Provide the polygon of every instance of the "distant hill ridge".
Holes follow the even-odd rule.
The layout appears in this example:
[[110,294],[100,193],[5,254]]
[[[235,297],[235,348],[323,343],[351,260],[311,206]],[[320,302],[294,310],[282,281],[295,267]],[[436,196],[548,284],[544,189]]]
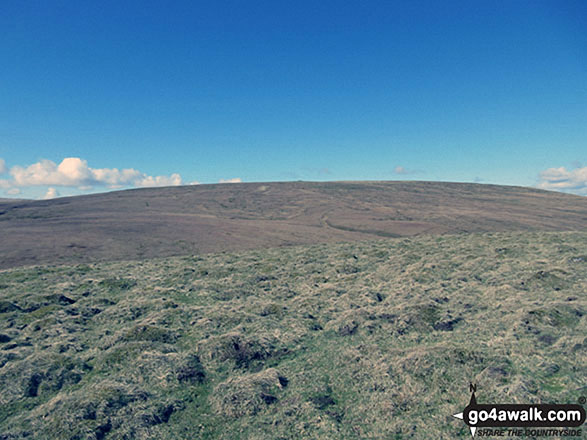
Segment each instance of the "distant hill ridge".
[[587,230],[587,198],[583,197],[522,187],[461,183],[431,182],[279,182],[203,185],[137,189],[40,201],[0,199],[0,268],[40,264],[56,264],[145,258],[239,250],[324,242],[354,241],[378,238],[436,234],[529,230],[552,231]]

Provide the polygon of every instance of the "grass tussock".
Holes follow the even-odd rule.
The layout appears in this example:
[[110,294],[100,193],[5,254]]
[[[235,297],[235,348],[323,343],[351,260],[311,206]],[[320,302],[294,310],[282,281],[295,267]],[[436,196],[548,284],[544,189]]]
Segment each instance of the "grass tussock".
[[214,389],[210,399],[214,410],[220,415],[233,418],[237,418],[249,415],[254,415],[263,409],[267,406],[278,402],[278,395],[287,382],[287,378],[281,376],[273,367],[256,373],[230,377],[225,381],[217,385]]
[[448,439],[469,437],[465,425],[451,418],[467,404],[469,382],[477,383],[479,401],[509,403],[546,402],[572,403],[585,394],[586,337],[587,233],[494,233],[473,235],[438,236],[312,246],[113,263],[15,269],[0,272],[0,439],[228,439],[237,438],[260,439]]

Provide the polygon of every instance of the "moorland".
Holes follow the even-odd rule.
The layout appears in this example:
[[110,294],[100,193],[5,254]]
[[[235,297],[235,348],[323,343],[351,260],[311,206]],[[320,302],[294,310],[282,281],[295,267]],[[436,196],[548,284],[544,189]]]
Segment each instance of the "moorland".
[[[383,183],[255,184],[137,190],[48,201],[4,202],[0,207],[2,267],[0,283],[0,439],[438,439],[470,438],[467,426],[452,417],[469,402],[469,382],[476,383],[479,402],[512,403],[544,402],[575,403],[586,391],[587,198],[520,188],[476,184]],[[183,232],[184,245],[166,241]],[[137,250],[153,244],[157,250]]]

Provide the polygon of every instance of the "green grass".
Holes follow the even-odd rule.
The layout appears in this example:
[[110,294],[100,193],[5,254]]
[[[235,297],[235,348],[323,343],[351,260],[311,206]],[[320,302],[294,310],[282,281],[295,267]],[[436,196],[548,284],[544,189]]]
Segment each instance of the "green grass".
[[506,403],[543,402],[573,403],[586,392],[585,293],[587,289],[587,233],[491,233],[334,244],[102,264],[15,269],[0,272],[0,334],[5,335],[0,347],[0,438],[77,439],[384,439],[451,439],[471,436],[464,425],[450,416],[467,405],[469,382],[477,383],[479,402]]

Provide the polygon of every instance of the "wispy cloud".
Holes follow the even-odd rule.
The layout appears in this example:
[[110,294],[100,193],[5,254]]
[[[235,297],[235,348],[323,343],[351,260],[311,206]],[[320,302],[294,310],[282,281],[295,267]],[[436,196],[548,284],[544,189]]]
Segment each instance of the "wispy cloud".
[[421,172],[422,171],[416,170],[408,169],[402,166],[399,166],[399,165],[394,168],[394,173],[398,175],[406,175],[417,174]]
[[219,182],[220,183],[241,183],[242,181],[242,179],[237,177],[237,178],[224,179],[220,179]]
[[584,167],[568,170],[564,167],[560,167],[558,168],[550,168],[541,172],[539,176],[539,182],[537,187],[543,189],[561,191],[575,193],[581,195],[587,195],[587,167]]
[[17,195],[21,193],[21,190],[18,188],[14,188],[14,187],[7,190],[6,189],[6,194],[12,196]]
[[5,160],[1,158],[0,159],[0,175],[5,174],[8,170],[6,166]]
[[132,168],[123,169],[113,168],[89,168],[87,161],[76,157],[64,158],[59,164],[49,160],[43,160],[28,166],[13,166],[10,170],[11,179],[2,180],[1,186],[5,188],[15,187],[17,188],[35,186],[53,186],[76,187],[82,190],[87,190],[94,186],[106,186],[111,188],[132,187],[148,187],[182,185],[182,177],[176,173],[166,176],[151,176]]

